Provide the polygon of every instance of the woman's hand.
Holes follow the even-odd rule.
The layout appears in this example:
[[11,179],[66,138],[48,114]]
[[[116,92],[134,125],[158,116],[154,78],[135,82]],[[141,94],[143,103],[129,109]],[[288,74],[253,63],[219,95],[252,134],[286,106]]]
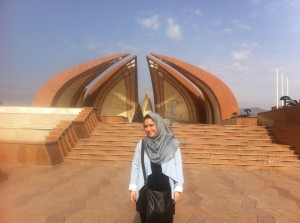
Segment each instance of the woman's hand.
[[131,191],[130,196],[130,198],[132,202],[136,202],[136,191]]
[[179,192],[174,192],[174,204],[178,202],[181,198],[181,193]]

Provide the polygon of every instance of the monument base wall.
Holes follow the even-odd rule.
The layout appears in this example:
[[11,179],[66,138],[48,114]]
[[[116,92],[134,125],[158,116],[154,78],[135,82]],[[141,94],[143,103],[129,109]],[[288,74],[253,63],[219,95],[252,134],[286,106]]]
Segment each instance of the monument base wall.
[[293,147],[298,154],[300,154],[300,137],[299,139],[300,133],[300,106],[293,106],[289,107],[283,107],[266,112],[258,113],[258,125],[267,126],[270,132],[275,138],[276,143],[284,144],[293,146]]
[[0,163],[10,163],[17,164],[15,163],[24,164],[50,165],[52,165],[63,162],[63,157],[59,150],[58,142],[54,142],[48,143],[42,141],[40,142],[32,142],[34,143],[26,142],[8,142],[0,141]]
[[247,117],[236,117],[238,118],[233,118],[224,120],[222,121],[222,125],[240,125],[253,126],[257,126],[257,118]]
[[[60,163],[64,161],[64,157],[71,151],[78,139],[89,137],[97,123],[98,119],[93,108],[72,109],[50,108],[27,108],[0,107],[0,115],[6,116],[6,119],[0,120],[0,133],[2,133],[0,137],[0,163],[10,163],[14,164],[18,163],[25,164],[48,165],[52,165]],[[75,113],[75,115],[70,118],[69,113]],[[42,123],[42,125],[37,125],[38,123]],[[65,115],[68,115],[67,120]]]

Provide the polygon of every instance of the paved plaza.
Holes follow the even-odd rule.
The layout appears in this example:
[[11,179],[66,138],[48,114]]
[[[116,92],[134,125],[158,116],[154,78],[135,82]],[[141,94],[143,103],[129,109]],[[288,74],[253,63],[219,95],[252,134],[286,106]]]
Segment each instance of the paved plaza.
[[[128,188],[130,169],[130,164],[104,163],[106,164],[61,164],[53,166],[14,165],[2,164],[0,168],[0,223],[95,223],[99,222],[108,223],[140,223],[139,218],[135,211],[135,205],[130,202]],[[295,171],[286,171],[274,172],[240,169],[213,169],[193,167],[184,167],[185,184],[182,199],[176,207],[175,223],[221,223],[225,222],[232,223],[300,223],[300,173]]]

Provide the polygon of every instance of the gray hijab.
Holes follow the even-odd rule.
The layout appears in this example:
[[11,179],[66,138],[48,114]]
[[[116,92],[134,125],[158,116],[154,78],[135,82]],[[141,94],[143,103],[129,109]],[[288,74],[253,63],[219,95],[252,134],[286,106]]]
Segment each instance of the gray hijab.
[[173,134],[165,124],[163,119],[159,114],[152,112],[146,116],[150,116],[155,123],[158,131],[156,135],[152,138],[146,136],[144,140],[144,147],[147,154],[149,158],[153,163],[160,164],[164,163],[168,161],[173,158],[174,158],[176,152],[179,146],[179,141],[175,139]]

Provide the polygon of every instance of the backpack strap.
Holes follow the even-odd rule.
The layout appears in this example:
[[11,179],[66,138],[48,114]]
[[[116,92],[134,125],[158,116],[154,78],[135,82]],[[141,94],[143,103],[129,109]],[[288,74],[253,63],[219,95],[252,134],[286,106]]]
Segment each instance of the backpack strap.
[[144,140],[142,140],[141,156],[141,161],[143,173],[144,180],[144,184],[145,186],[147,182],[146,175],[145,167],[144,160]]

